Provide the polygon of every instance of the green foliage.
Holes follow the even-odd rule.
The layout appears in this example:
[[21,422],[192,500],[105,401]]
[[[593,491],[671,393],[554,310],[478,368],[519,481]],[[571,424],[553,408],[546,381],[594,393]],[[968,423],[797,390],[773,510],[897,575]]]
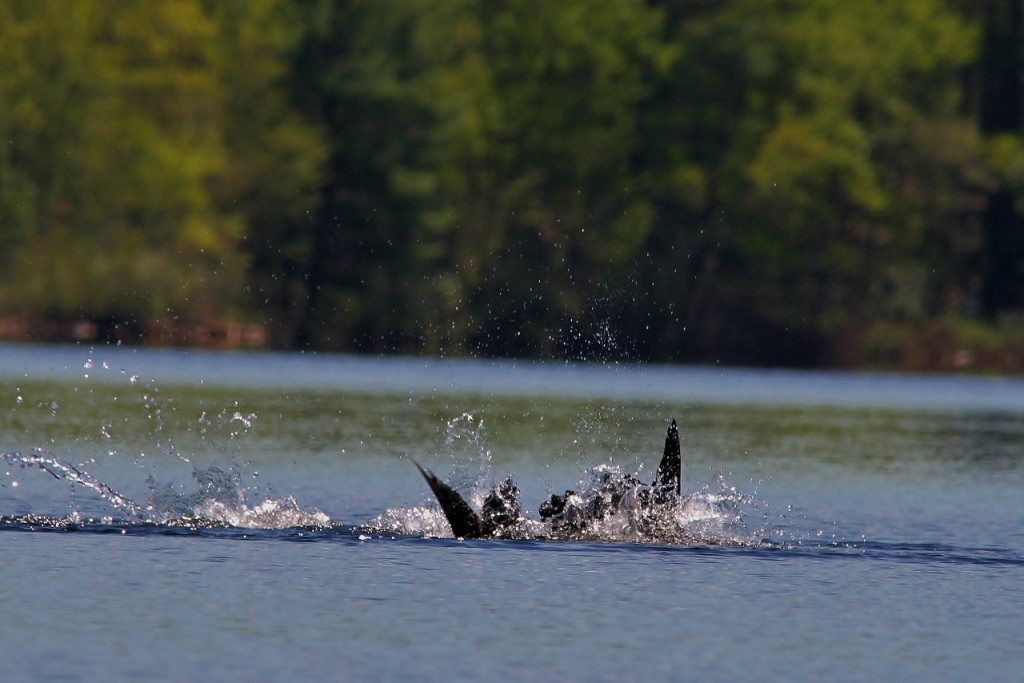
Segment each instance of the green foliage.
[[452,302],[483,314],[479,323],[458,330],[465,342],[483,353],[549,354],[559,329],[587,312],[588,298],[600,283],[616,278],[641,251],[652,220],[652,209],[641,193],[631,161],[638,148],[639,105],[651,89],[650,77],[666,59],[666,48],[658,43],[659,14],[639,2],[477,2],[467,6],[453,35],[444,30],[452,22],[419,24],[416,42],[428,67],[420,83],[437,125],[428,143],[426,162],[437,171],[436,199],[424,239],[447,268],[454,269],[465,300]]
[[210,63],[213,28],[195,3],[116,3],[83,1],[70,4],[47,2],[4,3],[0,20],[2,61],[11,66],[0,78],[0,97],[7,104],[2,137],[8,144],[3,177],[12,179],[15,222],[11,231],[4,225],[6,273],[1,297],[8,307],[65,315],[158,316],[203,305],[219,275],[220,265],[243,226],[220,215],[213,206],[206,182],[224,166],[224,152],[218,131],[219,87]]
[[889,274],[928,265],[937,276],[922,289],[914,308],[931,313],[944,291],[969,286],[956,264],[970,258],[970,248],[956,241],[967,215],[982,202],[986,178],[981,141],[963,115],[962,73],[973,57],[978,32],[938,0],[852,3],[825,1],[770,3],[740,0],[694,8],[673,4],[674,38],[685,50],[672,76],[680,93],[677,111],[661,112],[659,136],[685,141],[671,156],[677,168],[699,167],[693,201],[675,207],[682,221],[702,221],[711,241],[693,235],[680,245],[695,263],[687,276],[698,284],[685,294],[683,323],[698,330],[693,343],[710,355],[746,337],[756,348],[734,348],[736,354],[756,353],[758,333],[792,338],[803,362],[826,362],[830,335],[845,324],[895,313],[889,307]]
[[239,312],[245,261],[237,246],[259,217],[266,220],[303,210],[303,188],[320,179],[315,171],[318,140],[297,117],[280,91],[284,50],[294,38],[279,24],[277,3],[211,4],[188,0],[148,3],[83,0],[75,3],[47,2],[5,3],[0,9],[0,59],[6,68],[0,79],[0,97],[6,104],[0,121],[6,146],[0,159],[5,273],[0,298],[6,310],[66,317],[109,318],[195,317]]
[[[1012,254],[1014,205],[1024,194],[1024,121],[982,125],[997,52],[1024,51],[992,17],[1013,17],[1012,0],[987,0],[984,11],[939,0],[713,0],[450,0],[159,1],[7,0],[0,9],[0,314],[78,319],[242,317],[265,323],[274,346],[347,350],[588,357],[624,355],[656,359],[810,364],[834,362],[861,329],[914,331],[930,320],[971,317],[980,293],[1014,286],[1022,291],[988,299],[989,313],[1013,315],[1012,302],[1024,299],[1024,283],[1009,284],[1024,255]],[[998,192],[1002,233],[985,229]]]

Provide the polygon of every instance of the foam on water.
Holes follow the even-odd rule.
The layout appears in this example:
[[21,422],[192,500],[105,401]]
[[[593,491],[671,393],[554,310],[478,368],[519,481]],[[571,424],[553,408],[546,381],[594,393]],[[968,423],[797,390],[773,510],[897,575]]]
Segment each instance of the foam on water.
[[[149,474],[146,481],[151,492],[146,504],[141,504],[124,495],[81,468],[53,455],[37,449],[27,453],[0,453],[0,457],[10,468],[37,469],[70,486],[83,486],[95,492],[108,503],[124,522],[136,524],[190,524],[200,526],[227,526],[252,529],[325,528],[334,524],[328,516],[315,508],[302,509],[292,496],[280,498],[260,496],[258,490],[242,486],[242,469],[236,465],[226,469],[215,466],[194,469],[193,476],[199,489],[191,492],[182,492],[173,484],[159,483]],[[0,482],[4,486],[18,487],[19,482],[16,470],[8,469]],[[80,511],[74,509],[68,518],[78,524],[82,518]],[[114,517],[103,517],[108,523]]]
[[151,478],[147,481],[152,491],[147,507],[150,521],[165,523],[170,520],[193,518],[221,523],[232,527],[274,529],[299,527],[320,528],[332,526],[332,520],[324,513],[314,508],[303,510],[292,496],[280,498],[266,497],[254,503],[250,501],[254,492],[243,487],[241,467],[235,464],[226,469],[216,466],[195,469],[192,475],[199,487],[197,491],[183,494],[170,485],[160,485]]

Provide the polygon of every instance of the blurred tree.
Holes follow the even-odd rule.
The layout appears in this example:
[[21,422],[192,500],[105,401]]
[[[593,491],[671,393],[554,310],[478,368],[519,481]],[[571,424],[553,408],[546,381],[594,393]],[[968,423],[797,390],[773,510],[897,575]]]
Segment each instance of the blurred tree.
[[223,310],[225,293],[239,272],[231,250],[243,227],[218,212],[210,200],[206,183],[225,166],[225,151],[220,139],[222,104],[213,62],[214,28],[197,2],[175,0],[159,3],[84,1],[75,3],[14,1],[0,5],[0,101],[4,101],[2,190],[6,273],[0,301],[7,310],[35,310],[58,316],[131,319]]
[[862,0],[562,0],[393,0],[122,1],[6,0],[0,8],[0,313],[115,320],[232,315],[266,320],[273,346],[348,350],[802,364],[830,363],[876,319],[909,324],[984,311],[993,318],[1024,307],[1024,160],[1021,0]]
[[496,3],[462,0],[458,2],[336,3],[312,0],[301,5],[308,29],[293,66],[292,88],[301,112],[324,129],[332,145],[319,207],[305,231],[295,232],[298,258],[274,268],[299,283],[302,301],[294,306],[296,344],[374,350],[474,351],[489,354],[534,355],[551,352],[562,325],[585,312],[591,288],[621,276],[642,243],[650,217],[647,204],[631,186],[631,156],[635,145],[636,104],[646,91],[647,73],[657,66],[658,16],[639,2]]
[[992,137],[992,162],[1000,181],[989,194],[987,207],[983,217],[985,232],[985,247],[981,270],[981,304],[985,313],[992,318],[1011,310],[1024,311],[1024,208],[1021,204],[1024,196],[1024,174],[1021,167],[1024,156],[1024,3],[1020,0],[987,0],[983,5],[983,30],[978,68],[980,76],[980,97],[978,108],[981,130]]
[[[981,142],[962,115],[962,72],[973,56],[975,33],[939,0],[851,3],[826,1],[767,3],[738,0],[703,4],[669,3],[670,29],[685,52],[651,117],[655,141],[674,140],[672,147],[652,156],[665,167],[663,187],[658,203],[671,223],[659,227],[655,238],[685,264],[676,307],[691,337],[677,348],[684,354],[751,362],[819,363],[827,360],[830,337],[871,317],[897,313],[887,309],[891,289],[908,285],[908,273],[928,273],[909,305],[919,313],[935,313],[941,306],[936,292],[963,286],[936,257],[965,260],[978,241],[961,235],[986,183]],[[961,247],[961,254],[932,249],[936,243]]]
[[211,194],[221,211],[246,225],[238,248],[246,256],[246,302],[266,322],[273,346],[290,346],[294,340],[298,309],[306,298],[306,268],[314,252],[308,236],[321,203],[320,190],[326,180],[327,134],[319,122],[306,119],[295,107],[291,96],[292,66],[309,27],[300,6],[275,0],[252,0],[230,3],[206,0],[209,14],[217,29],[215,60],[220,77],[225,117],[223,143],[228,153],[224,169],[210,185]]
[[409,36],[419,10],[414,2],[381,3],[358,0],[342,3],[325,0],[306,0],[298,4],[304,35],[294,54],[289,75],[292,100],[303,117],[323,131],[326,141],[324,175],[318,189],[317,206],[302,223],[273,226],[253,244],[258,278],[280,278],[274,286],[288,294],[276,297],[289,324],[290,343],[294,346],[374,351],[423,350],[422,322],[431,312],[410,308],[418,287],[415,263],[410,260],[416,203],[409,197],[411,179],[415,178],[415,152],[430,121],[408,83],[408,71],[420,68],[411,57]]
[[601,291],[616,292],[639,255],[651,223],[651,208],[634,176],[639,104],[649,93],[652,76],[669,64],[671,53],[660,41],[660,15],[642,2],[453,2],[419,24],[415,40],[422,58],[432,61],[420,84],[436,119],[427,151],[430,167],[436,170],[437,204],[426,218],[419,239],[426,252],[436,255],[437,267],[455,276],[446,317],[457,319],[457,335],[476,353],[505,355],[581,354],[590,341],[578,335],[580,320],[590,314]]

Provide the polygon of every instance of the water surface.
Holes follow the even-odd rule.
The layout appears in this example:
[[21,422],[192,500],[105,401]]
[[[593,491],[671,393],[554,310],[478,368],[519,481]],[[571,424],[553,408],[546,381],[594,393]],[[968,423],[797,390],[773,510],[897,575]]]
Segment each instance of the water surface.
[[[135,679],[163,680],[304,678],[321,680],[481,678],[504,674],[527,680],[654,680],[678,677],[867,680],[904,676],[916,680],[1015,680],[1024,648],[1024,382],[1006,379],[527,363],[1,345],[0,364],[0,602],[3,606],[4,680]],[[577,484],[590,466],[610,465],[651,478],[660,453],[666,423],[674,416],[682,427],[686,491],[731,497],[732,505],[706,544],[634,543],[620,537],[574,542],[451,539],[411,458],[468,489],[512,472],[530,516],[546,496]],[[182,524],[183,514],[198,511],[220,525]]]

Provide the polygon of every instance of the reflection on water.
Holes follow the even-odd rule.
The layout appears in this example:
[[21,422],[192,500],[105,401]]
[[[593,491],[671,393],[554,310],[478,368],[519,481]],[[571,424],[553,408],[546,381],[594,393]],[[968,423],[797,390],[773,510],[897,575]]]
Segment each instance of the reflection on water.
[[888,472],[925,467],[941,469],[969,466],[995,471],[1019,470],[1021,465],[1020,445],[1024,434],[1024,414],[1008,412],[940,412],[897,409],[841,408],[828,406],[790,407],[760,406],[741,411],[702,407],[692,414],[692,430],[728,436],[733,444],[748,452],[758,452],[761,457],[855,466],[860,470]]
[[[781,680],[909,678],[1013,680],[1019,664],[1024,555],[1024,389],[1019,381],[669,368],[609,368],[556,365],[5,346],[0,348],[0,560],[6,676],[13,680],[94,678],[201,680],[214,670],[228,678],[403,679],[482,678],[504,668],[537,680],[669,679],[684,670],[694,678],[714,680],[759,676]],[[652,481],[669,419],[679,420],[688,497],[673,521],[701,543],[668,544],[630,534],[629,519],[614,519],[594,537],[569,540],[453,540],[412,458],[436,471],[470,498],[511,473],[531,519],[550,494],[583,489],[610,471]]]

